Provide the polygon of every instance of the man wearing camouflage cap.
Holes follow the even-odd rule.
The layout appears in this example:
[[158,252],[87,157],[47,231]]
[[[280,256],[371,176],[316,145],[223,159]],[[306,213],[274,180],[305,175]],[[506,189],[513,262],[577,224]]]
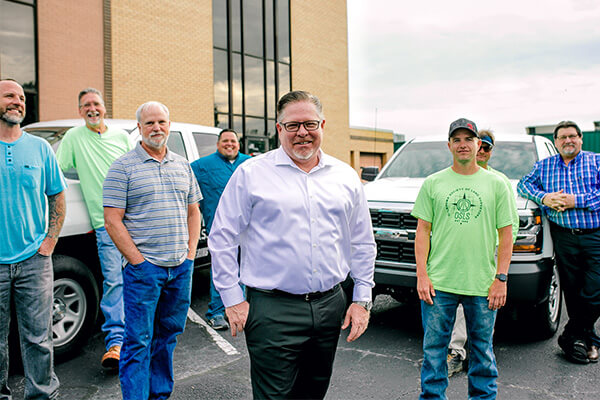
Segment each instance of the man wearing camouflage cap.
[[[506,281],[512,250],[512,224],[509,189],[499,176],[479,167],[475,161],[480,144],[475,123],[461,117],[450,125],[448,146],[453,158],[452,166],[429,176],[424,182],[416,201],[412,214],[418,221],[415,243],[418,294],[420,299],[424,332],[423,347],[424,356],[421,372],[421,399],[444,399],[448,383],[446,357],[457,306],[463,304],[471,352],[468,376],[468,398],[487,399],[496,398],[498,373],[492,346],[493,331],[497,310],[505,304],[507,291]],[[496,246],[496,231],[499,240],[497,265],[494,258]]]

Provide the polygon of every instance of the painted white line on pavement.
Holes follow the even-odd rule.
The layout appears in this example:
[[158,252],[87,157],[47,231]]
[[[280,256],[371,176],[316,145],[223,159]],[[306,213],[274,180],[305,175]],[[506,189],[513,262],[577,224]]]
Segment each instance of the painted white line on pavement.
[[191,321],[205,328],[219,347],[222,350],[228,355],[235,355],[240,354],[231,344],[220,335],[211,327],[191,308],[189,308],[187,316]]

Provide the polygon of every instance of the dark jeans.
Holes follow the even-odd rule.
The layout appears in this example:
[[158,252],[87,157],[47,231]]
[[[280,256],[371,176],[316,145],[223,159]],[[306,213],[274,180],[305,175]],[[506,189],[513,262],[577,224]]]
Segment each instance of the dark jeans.
[[52,322],[53,292],[53,273],[51,257],[46,257],[37,253],[28,259],[12,264],[0,264],[0,399],[11,399],[11,393],[7,385],[8,373],[8,345],[7,341],[10,322],[10,302],[13,297],[18,324],[25,379],[24,395],[25,399],[52,399],[57,398],[59,383],[53,368]]
[[563,333],[568,338],[574,340],[585,340],[590,344],[600,345],[600,338],[594,333],[594,324],[600,316],[600,231],[588,234],[576,235],[570,232],[562,230],[551,223],[551,231],[559,274],[564,294],[569,320]]
[[128,264],[123,271],[124,288],[123,292],[125,315],[125,334],[121,354],[119,375],[123,399],[128,400],[168,399],[173,389],[173,352],[177,342],[177,336],[183,332],[191,299],[191,281],[194,261],[186,259],[181,265],[174,267],[161,267],[146,261],[137,265]]
[[336,348],[346,307],[345,295],[338,285],[333,292],[319,299],[308,301],[304,299],[266,293],[247,287],[247,296],[250,308],[245,328],[246,340],[251,362],[251,378],[254,399],[323,399],[327,391],[332,372]]

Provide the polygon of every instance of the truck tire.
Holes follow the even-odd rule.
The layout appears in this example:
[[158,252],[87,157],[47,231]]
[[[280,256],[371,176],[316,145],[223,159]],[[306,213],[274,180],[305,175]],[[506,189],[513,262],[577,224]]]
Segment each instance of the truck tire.
[[543,302],[533,308],[530,321],[533,333],[537,339],[547,339],[555,335],[558,329],[560,321],[562,305],[562,291],[557,266],[554,264],[552,277],[548,289],[548,298]]
[[54,280],[53,331],[54,354],[59,359],[66,359],[76,354],[86,342],[95,325],[98,313],[99,301],[99,291],[94,277],[89,269],[80,261],[74,258],[62,255],[55,255],[53,258]]

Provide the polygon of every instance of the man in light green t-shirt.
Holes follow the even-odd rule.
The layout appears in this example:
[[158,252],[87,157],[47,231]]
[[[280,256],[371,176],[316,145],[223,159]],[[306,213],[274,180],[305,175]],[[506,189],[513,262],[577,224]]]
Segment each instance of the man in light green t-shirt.
[[[462,118],[450,124],[448,147],[453,157],[453,165],[428,177],[423,184],[416,201],[412,214],[418,221],[415,243],[417,278],[417,289],[421,302],[424,333],[423,346],[424,356],[421,374],[421,399],[445,398],[445,391],[448,384],[446,360],[449,342],[458,304],[463,304],[472,352],[469,368],[469,397],[495,398],[497,394],[497,369],[492,344],[493,331],[497,310],[506,303],[506,276],[508,272],[512,250],[512,215],[510,207],[511,193],[502,178],[479,167],[476,162],[476,155],[480,145],[475,122]],[[497,238],[499,243],[497,266],[494,257]]]
[[102,300],[100,305],[105,319],[102,329],[106,334],[105,342],[106,352],[100,361],[105,368],[116,369],[119,363],[121,346],[123,341],[124,326],[122,264],[122,256],[105,230],[102,200],[102,187],[107,171],[114,160],[133,148],[128,135],[124,130],[107,127],[104,122],[105,108],[101,93],[93,88],[86,88],[79,93],[79,113],[87,124],[66,131],[56,154],[60,167],[64,171],[74,167],[78,173],[82,192],[96,236],[100,264],[104,279]]
[[[467,340],[467,331],[464,313],[462,305],[458,305],[455,323],[452,331],[451,340],[449,345],[448,366],[448,378],[463,370],[465,367],[467,356],[467,350],[466,346]],[[501,172],[491,168],[488,164],[492,154],[495,143],[495,136],[491,130],[480,130],[478,133],[481,143],[476,158],[477,163],[480,167],[496,174],[502,178],[510,193],[515,193],[508,178]],[[512,238],[513,244],[516,239],[519,228],[519,219],[516,206],[516,198],[513,194],[509,199],[510,203],[510,209],[512,216]]]

